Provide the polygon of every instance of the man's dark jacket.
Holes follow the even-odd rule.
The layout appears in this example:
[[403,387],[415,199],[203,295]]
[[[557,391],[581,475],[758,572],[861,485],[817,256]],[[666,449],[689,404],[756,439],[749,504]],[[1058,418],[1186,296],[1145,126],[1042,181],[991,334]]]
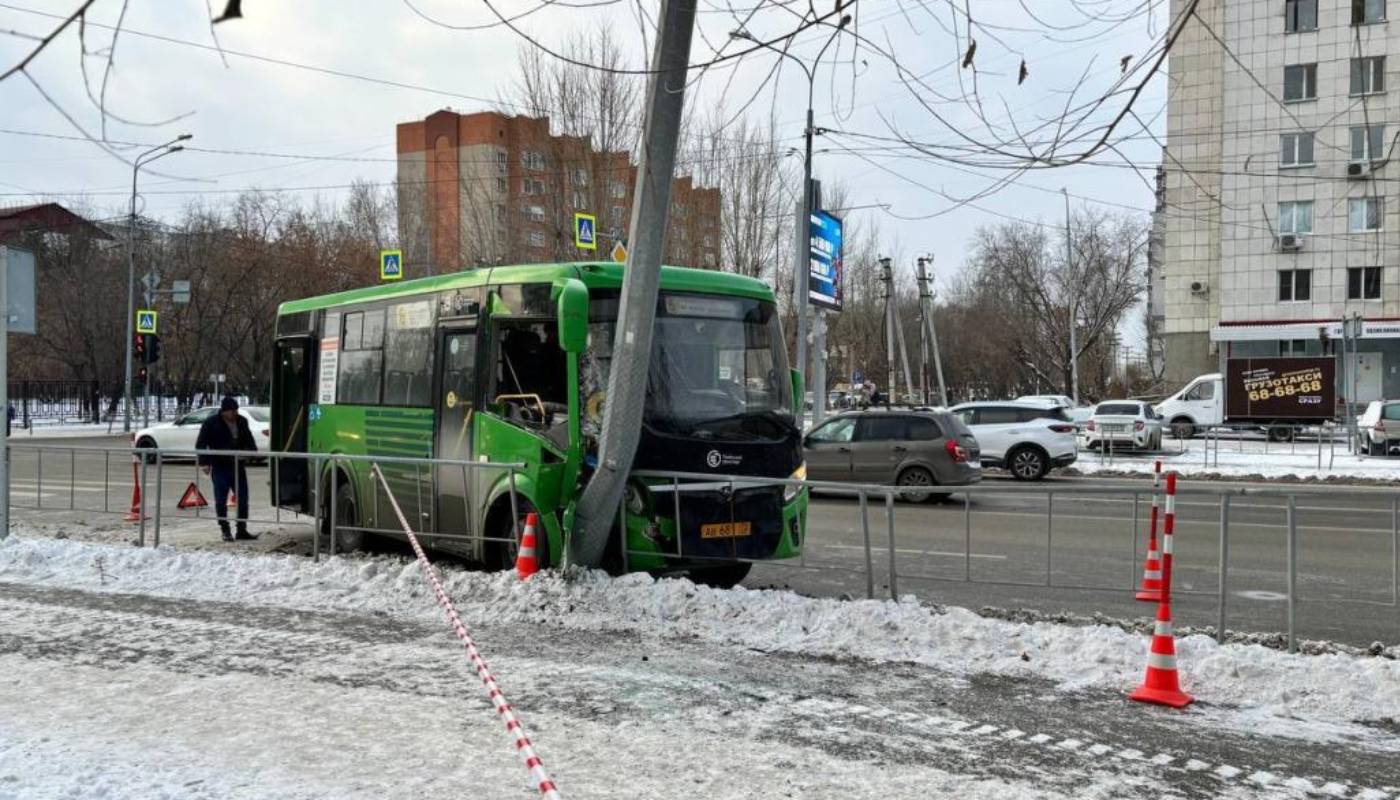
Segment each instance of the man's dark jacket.
[[[257,451],[256,443],[247,421],[241,414],[237,416],[237,436],[231,432],[221,413],[216,413],[202,423],[195,446],[196,450]],[[216,469],[232,469],[234,465],[234,458],[230,456],[212,456],[200,454],[198,458],[199,464],[210,466]],[[239,462],[245,465],[248,460],[244,459]]]

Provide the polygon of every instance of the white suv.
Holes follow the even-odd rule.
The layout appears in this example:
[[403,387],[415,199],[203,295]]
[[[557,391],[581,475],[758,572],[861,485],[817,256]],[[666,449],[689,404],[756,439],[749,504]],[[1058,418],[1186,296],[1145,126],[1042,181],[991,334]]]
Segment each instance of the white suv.
[[981,459],[984,466],[1005,468],[1018,480],[1039,480],[1052,468],[1067,466],[1075,461],[1077,456],[1076,427],[1065,409],[1038,404],[1010,402],[971,402],[956,406],[951,409],[972,431],[981,449]]
[[1391,449],[1400,444],[1400,401],[1387,401],[1379,400],[1370,402],[1365,412],[1358,418],[1358,452],[1374,456],[1388,455]]

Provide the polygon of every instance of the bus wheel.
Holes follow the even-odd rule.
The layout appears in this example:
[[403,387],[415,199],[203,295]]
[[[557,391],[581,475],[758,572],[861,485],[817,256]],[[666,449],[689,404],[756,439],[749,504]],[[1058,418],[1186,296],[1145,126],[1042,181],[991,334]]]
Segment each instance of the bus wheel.
[[[337,553],[355,552],[363,549],[365,542],[365,533],[360,530],[346,530],[359,524],[358,509],[356,501],[344,476],[337,473],[336,477],[335,518],[335,545]],[[327,490],[323,505],[321,520],[321,533],[323,544],[329,549],[331,538],[331,499]]]
[[740,583],[750,572],[752,564],[748,562],[734,562],[711,567],[693,568],[688,571],[690,579],[695,583],[712,587],[725,589],[732,588]]
[[[515,568],[519,550],[519,537],[523,536],[527,516],[536,510],[533,505],[522,497],[517,501],[518,521],[518,531],[511,521],[509,501],[499,504],[491,517],[492,522],[488,529],[490,540],[486,542],[486,567],[496,570],[511,570]],[[539,569],[546,569],[549,565],[549,551],[547,535],[542,522],[536,528],[536,558]]]

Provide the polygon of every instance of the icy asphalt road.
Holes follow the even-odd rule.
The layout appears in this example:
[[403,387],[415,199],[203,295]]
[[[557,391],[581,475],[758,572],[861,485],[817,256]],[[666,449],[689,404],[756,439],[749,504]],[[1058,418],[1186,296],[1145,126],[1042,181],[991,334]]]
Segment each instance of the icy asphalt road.
[[[837,798],[943,797],[1394,797],[1400,790],[1400,730],[1348,724],[1291,728],[1286,720],[1200,704],[1183,713],[1130,704],[1117,692],[1067,693],[1041,681],[983,676],[961,677],[925,667],[772,654],[709,642],[542,626],[477,628],[474,633],[566,797]],[[531,797],[525,775],[447,626],[418,619],[0,583],[0,798]]]

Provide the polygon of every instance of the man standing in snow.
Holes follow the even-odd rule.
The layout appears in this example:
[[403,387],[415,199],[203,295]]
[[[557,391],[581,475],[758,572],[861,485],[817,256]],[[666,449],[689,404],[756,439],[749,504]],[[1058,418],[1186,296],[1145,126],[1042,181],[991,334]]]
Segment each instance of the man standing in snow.
[[[213,486],[215,512],[224,541],[257,539],[247,531],[249,496],[245,460],[229,456],[199,454],[198,463],[211,478]],[[196,450],[233,451],[256,451],[256,444],[246,419],[240,414],[237,400],[230,395],[222,399],[219,413],[208,418],[201,426],[196,443]],[[227,518],[227,501],[230,490],[235,493],[237,501],[236,534],[231,533]]]

